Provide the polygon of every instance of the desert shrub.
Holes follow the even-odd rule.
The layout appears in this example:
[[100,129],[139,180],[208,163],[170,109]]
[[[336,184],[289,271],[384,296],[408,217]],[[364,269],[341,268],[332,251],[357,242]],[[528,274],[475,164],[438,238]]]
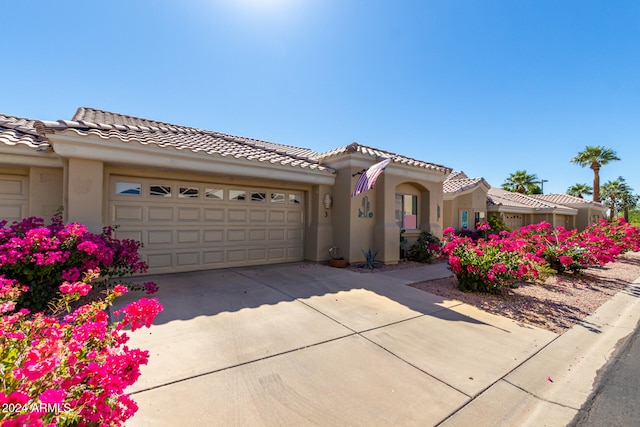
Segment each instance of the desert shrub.
[[409,260],[423,263],[427,263],[431,262],[440,256],[442,248],[441,240],[436,236],[427,231],[422,231],[416,242],[412,245],[408,251],[407,257]]
[[[113,237],[113,228],[106,227],[101,234],[90,233],[84,225],[79,223],[64,224],[59,212],[46,227],[42,218],[31,217],[7,226],[7,221],[0,221],[0,274],[9,279],[14,279],[29,290],[20,294],[17,303],[18,308],[27,308],[32,312],[44,310],[53,299],[60,296],[59,285],[64,281],[74,282],[80,279],[84,271],[99,269],[101,275],[94,286],[105,287],[109,279],[119,278],[146,271],[147,265],[139,259],[140,243],[132,240],[118,240]],[[141,288],[146,285],[129,284],[131,288]],[[146,284],[152,289],[154,284]]]
[[[113,313],[115,318],[110,321],[107,310],[115,298],[127,292],[129,287],[117,283],[106,290],[103,297],[71,310],[71,305],[90,292],[94,283],[105,283],[102,267],[113,277],[144,268],[137,254],[138,243],[128,241],[120,242],[110,238],[109,233],[98,236],[90,234],[82,224],[62,224],[58,219],[45,228],[40,219],[30,218],[6,228],[0,226],[0,372],[2,380],[0,391],[0,424],[9,426],[36,425],[81,426],[120,426],[137,411],[137,404],[123,391],[138,379],[141,365],[148,363],[148,352],[128,347],[124,328],[130,328],[132,332],[143,326],[148,327],[162,308],[156,299],[140,299]],[[31,311],[24,306],[39,307],[49,302],[50,313]],[[149,289],[153,290],[155,284],[149,283]],[[23,297],[31,292],[29,299]]]

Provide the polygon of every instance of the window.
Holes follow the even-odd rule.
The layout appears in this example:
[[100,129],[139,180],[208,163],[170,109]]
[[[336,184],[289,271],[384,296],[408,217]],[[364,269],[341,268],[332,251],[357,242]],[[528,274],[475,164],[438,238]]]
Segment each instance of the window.
[[302,202],[302,196],[299,194],[289,194],[289,203],[292,204],[301,204]]
[[225,190],[221,189],[205,188],[205,198],[208,199],[223,200],[224,198],[224,191]]
[[167,197],[171,197],[171,195],[172,191],[171,186],[163,185],[151,185],[149,188],[149,195],[152,196]]
[[199,189],[195,187],[180,187],[179,190],[179,197],[182,198],[198,198],[199,193]]
[[233,201],[244,201],[246,198],[246,192],[243,190],[229,190],[229,199]]
[[266,202],[266,193],[264,192],[252,192],[251,195],[251,201],[258,202]]
[[482,212],[475,212],[474,215],[474,226],[477,227],[477,225],[481,223],[486,222],[485,217],[485,212],[481,211]]
[[115,189],[117,195],[141,195],[141,183],[116,182],[116,191]]
[[468,229],[468,211],[461,211],[461,228],[464,229]]
[[285,201],[285,194],[283,193],[271,193],[271,202],[274,203],[284,203]]
[[395,203],[395,218],[396,222],[401,229],[417,229],[418,201],[418,196],[409,194],[396,194]]

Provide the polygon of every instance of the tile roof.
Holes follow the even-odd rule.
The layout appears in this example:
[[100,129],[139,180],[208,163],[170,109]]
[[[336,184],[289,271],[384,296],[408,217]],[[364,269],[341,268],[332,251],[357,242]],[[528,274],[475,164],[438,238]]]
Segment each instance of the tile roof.
[[465,191],[469,189],[475,188],[483,184],[488,188],[491,188],[487,181],[483,178],[468,178],[465,172],[455,171],[448,175],[443,184],[443,190],[444,194],[456,194]]
[[361,153],[373,157],[381,157],[386,158],[391,157],[394,163],[396,163],[428,169],[446,173],[446,174],[451,173],[452,169],[445,166],[418,160],[394,153],[370,147],[354,142],[355,143],[319,154],[316,158],[322,162],[322,160],[345,153]]
[[565,194],[544,194],[542,195],[532,195],[530,196],[544,201],[557,204],[568,205],[585,204],[589,204],[599,208],[608,209],[604,204],[569,195]]
[[46,139],[38,134],[34,126],[35,120],[0,114],[0,143],[11,146],[22,145],[33,148],[37,148],[48,147],[49,145]]
[[552,203],[537,199],[531,196],[515,192],[508,191],[495,187],[491,187],[487,194],[487,204],[490,206],[503,206],[523,208],[542,209],[553,209],[564,206],[559,206]]
[[56,122],[42,121],[34,123],[38,133],[44,136],[46,133],[72,131],[80,135],[94,135],[106,140],[115,139],[125,142],[136,141],[144,145],[152,144],[161,147],[167,147],[212,155],[226,156],[261,162],[267,162],[320,171],[333,174],[334,170],[322,165],[313,157],[319,154],[312,150],[279,144],[243,137],[161,122],[83,107],[78,109],[71,121],[60,120]]

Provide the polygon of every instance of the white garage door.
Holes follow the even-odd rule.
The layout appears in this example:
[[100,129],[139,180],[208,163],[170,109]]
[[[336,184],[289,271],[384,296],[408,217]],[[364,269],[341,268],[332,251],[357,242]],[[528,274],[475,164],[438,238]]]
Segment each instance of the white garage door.
[[144,242],[142,253],[150,268],[150,272],[157,273],[287,262],[303,260],[303,195],[301,191],[294,191],[244,186],[237,186],[112,176],[110,182],[110,197],[109,206],[112,226],[118,226],[116,233],[117,238],[129,238]]
[[23,176],[4,175],[0,175],[0,221],[5,219],[8,223],[25,218],[28,210],[28,178]]
[[522,215],[514,214],[507,214],[504,218],[504,222],[507,227],[513,230],[514,230],[523,226],[524,226],[524,222],[523,217]]

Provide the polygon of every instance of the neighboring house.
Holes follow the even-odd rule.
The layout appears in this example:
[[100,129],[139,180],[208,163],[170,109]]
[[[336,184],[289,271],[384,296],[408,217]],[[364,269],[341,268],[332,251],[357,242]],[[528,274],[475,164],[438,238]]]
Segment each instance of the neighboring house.
[[[289,146],[86,108],[79,108],[71,120],[37,121],[0,115],[0,219],[13,220],[32,215],[48,218],[63,205],[65,220],[83,222],[95,233],[105,226],[117,226],[116,237],[139,240],[144,243],[143,255],[154,273],[266,264],[305,260],[322,261],[329,259],[329,247],[338,246],[340,255],[352,263],[363,260],[362,250],[378,251],[378,261],[395,264],[399,259],[400,229],[405,228],[409,237],[417,237],[421,229],[442,236],[443,181],[452,169],[354,143],[323,154],[309,149]],[[394,159],[371,190],[351,198],[351,191],[360,177],[356,174],[387,157]]]
[[484,178],[470,178],[463,172],[457,171],[451,173],[446,179],[443,185],[444,197],[444,207],[443,211],[444,219],[443,227],[451,227],[457,230],[462,229],[466,229],[475,230],[478,223],[487,221],[487,196],[490,186]]
[[497,215],[507,227],[514,229],[522,226],[544,221],[556,226],[560,226],[570,229],[582,230],[599,218],[605,218],[607,208],[602,204],[563,194],[527,195],[492,187],[482,178],[470,178],[462,172],[457,171],[448,175],[444,182],[444,227],[452,227],[458,230],[464,228],[474,230],[477,223],[483,221],[490,215]]
[[575,219],[575,227],[579,230],[583,230],[589,225],[597,221],[599,218],[606,219],[606,214],[608,209],[604,204],[583,199],[565,194],[541,194],[539,195],[531,195],[530,197],[550,203],[565,206],[572,208],[577,209],[578,213]]
[[536,197],[515,192],[510,192],[499,188],[491,187],[487,194],[487,210],[489,215],[494,214],[498,215],[503,221],[506,226],[513,229],[526,225],[542,222],[547,222],[555,227],[561,226],[567,229],[572,229],[577,228],[576,220],[578,213],[578,209],[547,201]]

